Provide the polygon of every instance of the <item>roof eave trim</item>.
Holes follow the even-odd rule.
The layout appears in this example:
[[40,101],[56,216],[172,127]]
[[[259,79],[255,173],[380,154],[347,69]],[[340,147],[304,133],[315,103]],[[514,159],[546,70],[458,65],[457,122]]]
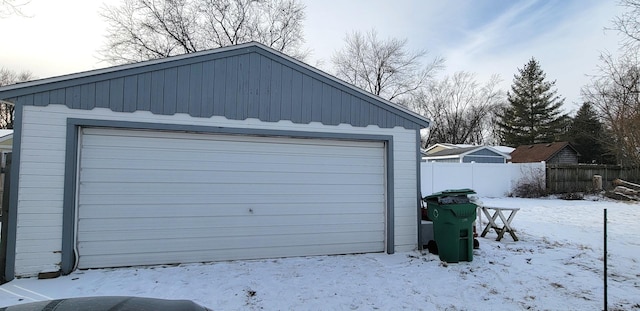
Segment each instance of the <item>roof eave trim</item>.
[[445,156],[425,156],[421,158],[428,160],[437,159],[451,159],[460,158],[460,155],[447,155]]
[[[39,79],[21,83],[18,83],[0,87],[0,93],[15,90],[59,82],[78,79],[132,69],[139,68],[172,62],[195,57],[203,56],[215,53],[222,53],[226,51],[230,51],[255,46],[254,42],[249,42],[232,46],[228,46],[191,53],[172,56],[133,63],[112,66],[104,68],[96,69],[46,78]],[[16,97],[26,94],[19,94],[7,97],[8,98]]]

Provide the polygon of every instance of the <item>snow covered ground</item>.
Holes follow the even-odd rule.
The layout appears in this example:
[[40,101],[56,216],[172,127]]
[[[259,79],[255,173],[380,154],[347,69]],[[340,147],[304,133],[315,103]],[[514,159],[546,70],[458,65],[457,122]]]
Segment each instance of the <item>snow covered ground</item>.
[[417,251],[392,254],[371,254],[309,257],[129,268],[76,271],[70,275],[48,280],[17,279],[0,286],[0,306],[67,297],[105,295],[129,295],[171,299],[189,299],[215,310],[395,310],[399,309],[450,310],[597,310],[603,308],[603,208],[608,210],[608,272],[609,310],[640,310],[640,205],[608,201],[566,201],[553,199],[481,198],[485,205],[521,208],[513,223],[521,241],[515,242],[508,236],[496,243],[493,230],[486,238],[480,238],[481,248],[475,251],[473,261],[454,264],[443,263],[434,255]]

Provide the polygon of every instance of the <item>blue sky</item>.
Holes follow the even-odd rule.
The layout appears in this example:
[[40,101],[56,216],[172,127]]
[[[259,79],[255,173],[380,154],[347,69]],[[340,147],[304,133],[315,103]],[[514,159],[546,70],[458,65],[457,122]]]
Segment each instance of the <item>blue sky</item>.
[[[381,38],[395,37],[408,39],[409,48],[429,50],[428,58],[437,55],[446,59],[444,75],[463,70],[476,73],[480,81],[487,80],[493,73],[501,76],[503,89],[508,89],[516,72],[532,57],[538,59],[549,80],[555,80],[560,95],[566,98],[565,111],[576,111],[581,102],[579,90],[589,79],[586,75],[595,73],[600,51],[616,51],[618,38],[614,32],[603,30],[620,10],[615,1],[587,0],[448,0],[302,0],[307,5],[305,28],[306,46],[313,52],[307,62],[331,73],[330,59],[334,52],[342,47],[345,33],[355,31],[366,31],[375,28]],[[0,52],[0,65],[15,70],[27,69],[42,78],[109,66],[98,61],[96,50],[102,46],[105,25],[98,13],[103,0],[32,0],[25,10],[31,17],[27,18],[15,17],[0,19],[4,45]],[[108,4],[119,0],[106,0]]]
[[[306,1],[309,12],[324,12],[320,14],[310,13],[308,17],[307,37],[309,42],[315,49],[315,56],[329,62],[332,49],[338,49],[346,31],[376,29],[381,37],[393,37],[408,38],[411,48],[428,50],[432,56],[437,55],[446,58],[446,68],[442,74],[450,74],[457,71],[476,72],[480,81],[484,81],[494,74],[498,74],[503,80],[501,87],[506,90],[510,87],[514,74],[532,57],[538,59],[549,80],[557,80],[558,93],[565,98],[565,111],[576,111],[581,103],[580,88],[589,81],[588,74],[594,74],[601,51],[616,51],[618,39],[616,32],[603,30],[620,11],[616,1],[584,0],[511,1],[503,0],[418,1],[404,0],[338,1],[312,0]],[[328,27],[321,28],[328,15],[332,21]],[[324,45],[315,45],[311,38],[316,39]]]

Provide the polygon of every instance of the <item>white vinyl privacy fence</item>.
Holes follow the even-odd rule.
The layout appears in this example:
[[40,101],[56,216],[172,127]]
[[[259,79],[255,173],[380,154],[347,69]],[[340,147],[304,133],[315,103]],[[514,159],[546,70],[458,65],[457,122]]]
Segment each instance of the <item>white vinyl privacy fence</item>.
[[456,163],[434,162],[421,162],[421,185],[422,197],[443,190],[452,189],[469,188],[475,190],[479,196],[488,197],[502,197],[507,196],[520,181],[530,180],[534,178],[541,178],[545,180],[545,162],[529,163]]

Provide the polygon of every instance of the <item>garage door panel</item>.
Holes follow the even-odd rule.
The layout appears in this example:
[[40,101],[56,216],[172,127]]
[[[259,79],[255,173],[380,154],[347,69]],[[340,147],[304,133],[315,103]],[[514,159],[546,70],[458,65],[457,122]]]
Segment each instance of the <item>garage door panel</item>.
[[235,204],[219,204],[214,206],[209,204],[184,204],[177,207],[165,204],[159,205],[152,204],[140,205],[128,204],[116,205],[104,204],[87,206],[79,210],[79,217],[83,219],[91,219],[145,217],[152,215],[156,217],[215,217],[222,214],[226,216],[240,216],[247,217],[265,215],[276,216],[285,215],[327,215],[368,214],[379,214],[384,212],[383,207],[362,203],[344,203],[332,205],[327,205],[323,203],[311,202],[303,205],[288,203],[250,204],[239,203]]
[[248,217],[244,216],[193,217],[182,217],[171,219],[164,217],[154,217],[116,218],[102,218],[98,219],[92,218],[85,219],[83,218],[79,220],[79,226],[83,228],[83,232],[99,230],[107,231],[114,230],[119,230],[131,228],[148,229],[152,229],[160,227],[176,228],[211,227],[245,227],[249,229],[254,226],[264,226],[265,223],[272,226],[304,225],[321,227],[319,226],[334,224],[355,225],[363,223],[374,223],[381,222],[379,217],[374,214],[345,214],[343,215],[277,215],[269,216],[265,215]]
[[[381,144],[380,142],[319,139],[291,139],[278,137],[260,136],[228,135],[204,135],[198,134],[162,131],[129,130],[98,128],[83,128],[83,134],[88,135],[100,136],[100,140],[83,141],[83,146],[107,146],[120,147],[125,146],[138,147],[142,144],[148,147],[160,149],[160,148],[171,149],[170,145],[189,146],[194,150],[210,150],[222,144],[227,144],[238,146],[237,148],[248,150],[254,150],[262,146],[269,150],[272,150],[269,146],[279,145],[277,146],[287,145],[291,146],[300,153],[313,153],[308,151],[321,146],[371,148],[377,148],[376,146]],[[204,141],[215,141],[216,145],[201,143]],[[256,143],[247,146],[245,142]],[[329,150],[323,149],[323,152],[330,153]],[[358,152],[357,150],[350,153]],[[122,140],[124,136],[126,140]]]
[[81,139],[78,210],[78,247],[80,268],[258,258],[383,251],[385,232],[385,170],[384,145],[379,142],[347,141],[240,136],[96,129],[84,129]]
[[[211,257],[215,257],[218,261],[233,260],[240,258],[245,259],[276,258],[280,257],[297,256],[295,255],[281,255],[288,254],[305,253],[307,256],[333,254],[363,253],[374,252],[384,247],[383,242],[366,242],[368,243],[348,244],[314,245],[293,246],[289,247],[265,248],[260,250],[259,252],[252,249],[241,247],[233,249],[225,249],[187,252],[176,252],[165,256],[166,253],[146,253],[87,256],[87,261],[91,262],[95,268],[106,267],[116,267],[138,265],[155,265],[194,262],[206,262],[211,261]],[[166,257],[170,257],[172,261],[167,261]]]
[[198,158],[205,156],[213,158],[231,156],[245,157],[242,159],[248,162],[253,158],[259,157],[284,156],[284,159],[299,157],[324,158],[328,156],[340,158],[346,161],[356,161],[360,158],[367,158],[371,157],[370,148],[359,148],[355,150],[353,146],[349,147],[337,147],[333,146],[328,150],[327,146],[316,146],[315,148],[305,147],[311,149],[302,151],[300,148],[294,149],[295,145],[283,144],[270,145],[268,150],[264,150],[255,147],[268,147],[262,145],[246,147],[240,150],[234,144],[226,143],[217,143],[210,149],[196,149],[190,148],[183,143],[179,144],[180,149],[178,150],[160,147],[152,149],[146,146],[144,146],[149,144],[141,143],[132,143],[132,147],[117,147],[105,146],[87,147],[86,150],[92,158],[101,158],[100,154],[108,153],[123,154],[122,158],[125,158],[124,154],[129,154],[139,157],[148,157],[152,159],[162,159],[153,154],[157,151],[167,155],[182,158]]
[[[117,159],[131,161],[129,160],[158,161],[181,163],[188,165],[190,161],[219,162],[219,161],[226,162],[227,158],[232,157],[235,161],[248,164],[257,164],[255,160],[260,159],[262,163],[266,161],[269,163],[285,163],[300,164],[312,162],[312,163],[338,165],[352,164],[360,166],[365,165],[379,165],[379,157],[373,157],[369,154],[358,156],[342,156],[338,154],[323,155],[319,154],[296,154],[292,153],[274,154],[278,156],[275,157],[270,153],[266,153],[259,150],[253,150],[249,152],[240,153],[236,152],[226,152],[222,151],[213,153],[198,152],[186,150],[174,150],[156,149],[152,150],[142,149],[113,149],[106,147],[97,149],[99,148],[83,149],[84,155],[87,161],[92,160]],[[343,161],[337,163],[326,156],[339,158]]]
[[340,232],[350,232],[354,233],[363,232],[372,232],[384,230],[384,223],[359,223],[357,227],[350,224],[327,224],[316,228],[303,225],[295,225],[278,227],[268,226],[253,226],[249,231],[247,227],[194,227],[182,228],[179,230],[164,228],[158,228],[127,230],[114,230],[110,231],[105,234],[103,230],[87,231],[78,239],[84,242],[117,241],[124,240],[144,240],[150,237],[183,239],[186,238],[204,238],[213,236],[220,237],[246,237],[255,235],[257,231],[264,236],[288,234],[320,234]]
[[230,236],[195,238],[171,238],[148,240],[134,240],[130,239],[115,241],[83,242],[79,249],[80,253],[89,253],[94,255],[117,254],[140,253],[155,253],[161,250],[164,252],[183,252],[205,250],[251,248],[258,250],[262,248],[283,247],[299,246],[308,245],[309,241],[313,241],[315,245],[327,245],[334,244],[338,242],[342,244],[354,244],[370,241],[372,234],[378,234],[378,232],[357,231],[359,232],[352,232],[347,236],[341,233],[303,234],[298,234],[286,237],[288,239],[277,239],[272,236]]
[[[189,182],[183,183],[167,182],[161,183],[154,183],[151,188],[149,184],[137,183],[114,183],[92,182],[83,182],[81,185],[81,190],[85,196],[109,196],[113,197],[129,191],[133,192],[137,195],[166,195],[167,193],[178,192],[184,195],[199,195],[205,193],[211,195],[268,195],[282,190],[282,184],[268,183],[257,184],[237,183],[234,184],[226,182],[216,184],[204,182],[200,183]],[[319,193],[332,193],[338,195],[350,195],[354,194],[379,196],[380,183],[375,183],[355,185],[339,182],[333,184],[310,184],[300,183],[287,185],[291,195],[311,195]],[[306,200],[302,203],[312,203],[312,201]],[[102,197],[98,200],[104,200]]]
[[[330,164],[336,160],[328,160],[320,157],[304,159],[299,159],[293,156],[288,159],[279,158],[275,159],[256,158],[246,159],[247,157],[228,155],[223,158],[217,159],[207,155],[203,155],[199,157],[192,156],[178,160],[167,160],[174,158],[167,155],[162,159],[143,159],[131,160],[126,158],[134,155],[128,155],[121,155],[121,161],[111,161],[119,157],[101,158],[84,158],[87,164],[94,169],[125,169],[134,170],[149,165],[150,162],[154,162],[154,166],[160,167],[170,171],[178,171],[199,169],[199,167],[193,167],[197,164],[204,167],[208,170],[235,171],[265,172],[289,170],[295,170],[301,172],[307,172],[311,173],[316,172],[334,173],[339,172],[369,172],[371,167],[380,167],[380,159],[361,159],[349,162],[343,161],[339,164]],[[326,166],[326,170],[320,172],[316,166],[309,166],[309,163]],[[234,162],[230,163],[228,158],[233,158]]]
[[[134,203],[135,204],[157,204],[178,206],[191,203],[200,204],[245,204],[282,203],[293,203],[320,202],[327,204],[367,202],[373,205],[381,202],[376,200],[385,197],[381,194],[373,196],[361,197],[347,194],[345,195],[338,194],[327,196],[316,193],[314,194],[306,194],[294,195],[290,194],[242,195],[242,201],[238,201],[238,195],[229,194],[221,195],[173,195],[169,194],[165,195],[92,195],[84,197],[81,205],[102,204],[108,203],[113,205]],[[217,200],[214,202],[210,201],[213,197]]]
[[[246,183],[250,181],[254,183],[270,183],[291,184],[311,182],[311,179],[315,179],[313,182],[323,184],[332,184],[336,182],[351,184],[357,183],[373,183],[380,184],[378,179],[384,175],[380,174],[336,173],[319,173],[311,174],[295,172],[296,173],[280,172],[240,172],[236,171],[224,178],[224,180],[217,180],[218,183]],[[126,170],[126,172],[113,170],[102,170],[91,175],[88,171],[81,172],[81,177],[84,182],[111,182],[140,183],[154,183],[160,180],[174,183],[199,181],[206,182],[212,179],[211,172],[207,171],[164,171],[146,169],[144,170]]]

